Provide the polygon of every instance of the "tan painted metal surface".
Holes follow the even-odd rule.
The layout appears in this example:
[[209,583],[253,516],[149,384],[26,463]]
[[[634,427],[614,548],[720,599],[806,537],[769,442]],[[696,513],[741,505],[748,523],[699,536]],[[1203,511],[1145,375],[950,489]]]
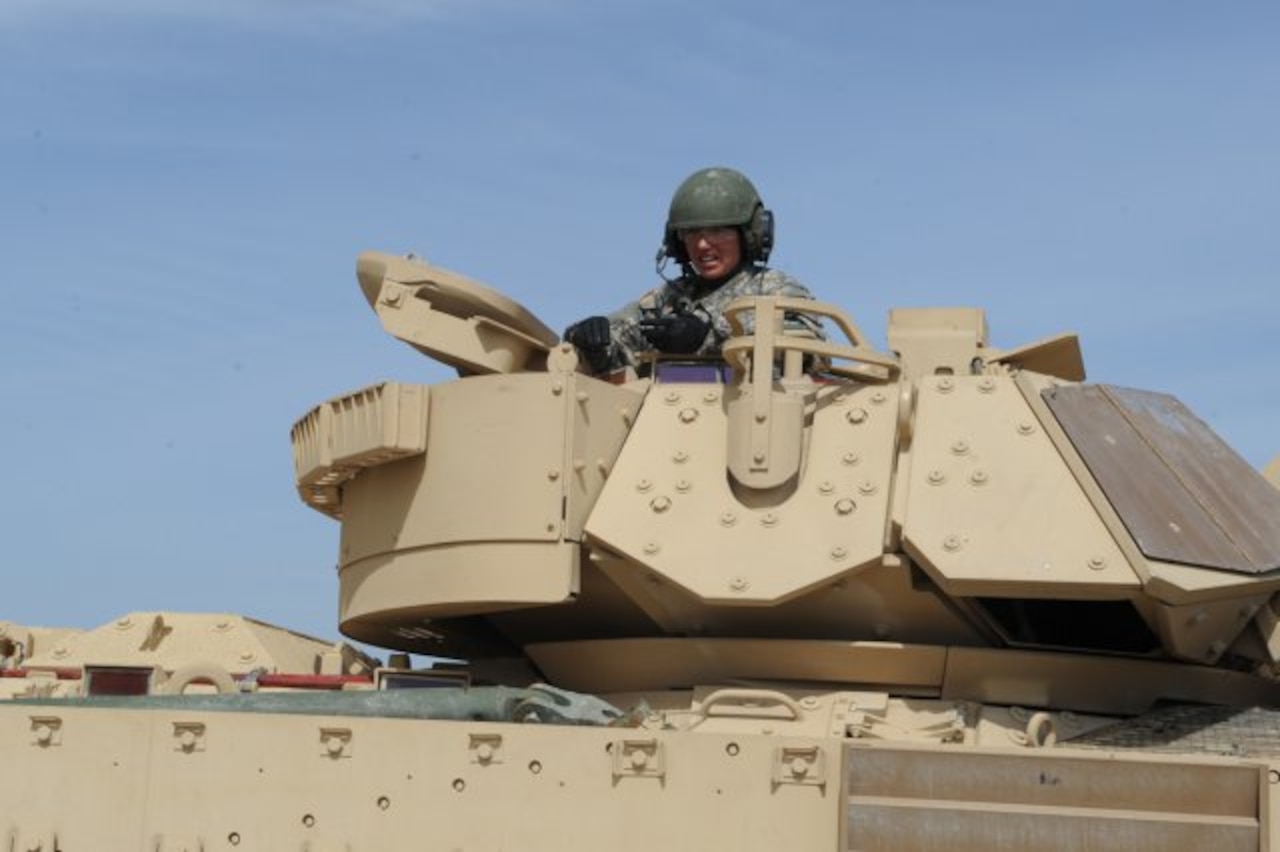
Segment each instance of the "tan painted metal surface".
[[[724,370],[699,368],[707,379],[598,378],[530,312],[490,288],[414,259],[367,253],[358,262],[359,285],[386,331],[463,375],[431,387],[385,381],[323,402],[293,426],[296,484],[305,503],[341,522],[339,624],[345,635],[395,650],[467,657],[466,667],[411,670],[403,654],[383,668],[359,652],[228,614],[132,613],[94,630],[0,625],[0,812],[0,852],[99,850],[700,849],[751,850],[1280,849],[1270,818],[1280,799],[1280,518],[1277,461],[1264,476],[1249,469],[1172,397],[1088,384],[1074,334],[997,350],[979,309],[900,309],[890,316],[890,354],[872,351],[855,321],[833,305],[774,298],[735,302]],[[783,310],[824,316],[833,340],[783,333]],[[1170,707],[1189,711],[1165,742],[1155,743]],[[1213,704],[1240,712],[1236,721],[1190,713]]]

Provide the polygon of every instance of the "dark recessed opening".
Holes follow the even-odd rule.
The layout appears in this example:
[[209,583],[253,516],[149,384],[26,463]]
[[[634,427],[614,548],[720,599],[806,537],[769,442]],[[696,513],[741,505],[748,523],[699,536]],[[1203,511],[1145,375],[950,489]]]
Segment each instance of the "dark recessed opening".
[[140,696],[149,694],[154,672],[152,668],[128,667],[107,667],[85,666],[85,676],[87,681],[86,694],[94,696]]
[[1043,599],[1014,599],[982,598],[977,601],[1006,640],[1013,644],[1146,654],[1160,648],[1159,638],[1150,630],[1130,601],[1086,601]]

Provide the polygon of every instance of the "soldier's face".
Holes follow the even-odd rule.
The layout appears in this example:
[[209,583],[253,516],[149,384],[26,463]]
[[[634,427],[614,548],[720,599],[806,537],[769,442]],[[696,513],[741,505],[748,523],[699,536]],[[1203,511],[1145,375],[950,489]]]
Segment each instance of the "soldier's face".
[[741,248],[739,232],[735,227],[718,227],[683,231],[679,234],[694,270],[702,278],[713,281],[726,277],[736,270],[741,260]]

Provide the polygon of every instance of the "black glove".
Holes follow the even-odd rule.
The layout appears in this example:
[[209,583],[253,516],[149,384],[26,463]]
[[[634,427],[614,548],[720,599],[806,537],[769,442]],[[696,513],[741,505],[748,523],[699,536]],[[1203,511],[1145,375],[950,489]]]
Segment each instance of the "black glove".
[[691,354],[697,352],[703,344],[711,328],[710,323],[694,314],[688,313],[676,313],[659,316],[642,318],[638,325],[641,332],[657,351],[670,354]]
[[611,341],[610,326],[608,319],[603,316],[592,316],[571,325],[564,331],[564,340],[572,344],[582,352],[587,362],[599,373],[608,363],[608,352]]

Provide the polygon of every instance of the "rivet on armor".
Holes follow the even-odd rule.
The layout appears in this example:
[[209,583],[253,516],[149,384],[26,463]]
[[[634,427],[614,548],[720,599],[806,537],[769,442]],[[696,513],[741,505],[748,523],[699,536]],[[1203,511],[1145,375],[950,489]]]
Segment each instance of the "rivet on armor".
[[68,655],[68,649],[64,646],[56,646],[52,652],[53,656],[61,658]]
[[877,489],[877,485],[869,480],[863,480],[858,486],[858,491],[864,495],[870,495],[875,493]]
[[256,656],[254,652],[246,649],[241,651],[238,655],[239,661],[247,663],[252,661]]
[[727,511],[720,514],[720,522],[722,526],[729,527],[735,524],[737,519],[735,513]]
[[1088,566],[1091,570],[1098,571],[1103,570],[1107,564],[1106,559],[1100,556],[1093,556],[1088,561]]
[[881,391],[875,391],[870,398],[873,403],[879,405],[887,401],[887,395]]
[[603,475],[608,475],[610,469],[606,461],[602,458],[598,458],[596,461],[596,469]]
[[859,408],[854,408],[846,412],[846,420],[852,424],[860,424],[864,422],[868,419],[868,414],[865,409]]
[[53,736],[53,731],[52,727],[46,724],[40,724],[33,729],[34,736],[37,742],[42,745],[47,745],[52,742]]
[[956,455],[964,455],[968,453],[970,448],[968,444],[965,440],[961,439],[954,442],[951,446],[951,452]]
[[754,419],[758,423],[765,423],[767,420],[767,413],[761,412],[756,414]]
[[346,745],[341,737],[334,735],[326,738],[324,745],[328,754],[334,757],[340,756],[343,752]]
[[669,404],[674,404],[680,402],[680,394],[673,390],[668,390],[664,396],[664,401]]
[[572,463],[572,466],[575,471],[580,473],[582,471],[586,468],[586,463],[584,459],[575,458]]
[[649,542],[644,545],[643,550],[646,555],[655,555],[660,551],[660,547],[658,543],[654,542]]
[[564,390],[564,386],[562,382],[556,381],[551,388],[553,395],[561,395]]
[[825,480],[818,485],[818,492],[824,495],[831,494],[835,488],[829,480]]
[[587,402],[589,398],[589,394],[585,391],[579,390],[575,395],[576,402],[583,403]]
[[[231,832],[228,836],[227,840],[230,845],[234,846],[238,846],[241,841],[241,835],[237,832]],[[397,298],[398,301],[398,295]]]
[[980,392],[985,393],[992,393],[997,387],[995,380],[990,377],[984,377],[979,381],[978,386]]
[[738,744],[730,741],[725,747],[726,754],[731,757],[737,756],[740,752],[740,748]]
[[691,408],[686,408],[681,411],[678,418],[684,423],[693,423],[698,417],[698,410]]
[[623,422],[629,425],[632,423],[632,413],[630,409],[626,407],[619,409],[619,415]]
[[1188,626],[1195,626],[1201,624],[1207,620],[1209,616],[1208,611],[1202,608],[1196,611],[1188,620]]
[[841,560],[848,556],[848,549],[842,546],[834,546],[830,552],[831,558],[835,560]]
[[650,504],[651,509],[657,513],[662,513],[667,511],[671,506],[671,502],[669,498],[664,496],[658,496],[653,499]]
[[820,706],[820,700],[814,696],[804,696],[799,702],[802,708],[809,710],[817,710]]
[[391,804],[389,797],[381,796],[377,800],[377,807],[381,810],[388,810]]
[[946,481],[946,476],[940,469],[932,469],[927,476],[927,482],[932,485],[940,485]]
[[635,749],[630,755],[630,764],[633,770],[641,770],[645,768],[649,761],[648,755],[641,749]]
[[988,480],[988,474],[983,470],[975,470],[970,476],[970,481],[973,485],[978,486],[984,485]]
[[123,617],[116,620],[115,627],[120,630],[129,630],[133,625],[132,620],[128,617]]
[[749,588],[749,582],[744,578],[740,576],[734,576],[729,583],[729,588],[734,591],[741,592]]
[[302,819],[303,826],[309,828],[314,827],[316,821],[314,815],[310,814],[305,814]]
[[938,380],[936,387],[939,392],[943,393],[947,393],[953,390],[955,386],[953,380],[948,377],[943,377]]
[[763,463],[766,459],[766,454],[761,451],[756,451],[752,457],[754,462],[759,463]]
[[557,481],[561,473],[557,470],[552,469],[547,472],[547,476],[548,480],[553,481]]
[[703,401],[707,403],[715,403],[719,398],[718,392],[712,391],[707,391],[703,397]]
[[846,515],[852,513],[856,507],[853,500],[847,498],[839,500],[835,504],[835,511],[840,515]]
[[675,488],[679,493],[688,493],[691,489],[691,484],[688,480],[683,479],[676,481]]
[[178,735],[178,740],[180,748],[184,751],[189,752],[195,749],[198,739],[196,733],[190,729],[184,729]]
[[810,767],[807,761],[800,757],[795,757],[790,764],[790,771],[793,777],[802,778],[808,774]]
[[652,488],[652,482],[647,479],[642,479],[637,482],[636,487],[637,491],[646,492]]
[[529,763],[528,767],[529,771],[533,774],[539,774],[542,770],[542,766],[541,762],[537,760],[534,760]]
[[464,779],[460,778],[455,778],[452,783],[452,788],[457,792],[461,792],[465,790],[466,784]]
[[860,457],[857,453],[849,452],[843,455],[841,460],[844,465],[851,466],[858,464]]
[[476,749],[476,758],[478,762],[486,764],[492,761],[494,754],[494,748],[492,744],[488,743],[481,743]]
[[673,463],[682,464],[688,461],[689,457],[688,453],[682,450],[674,453],[672,457]]
[[1023,420],[1018,423],[1016,429],[1018,433],[1025,436],[1033,434],[1035,431],[1035,426],[1032,422]]
[[771,512],[766,512],[761,518],[761,524],[766,527],[773,527],[778,523],[779,519],[775,513]]
[[945,537],[943,541],[943,548],[948,551],[954,552],[962,548],[962,542],[959,536],[953,534]]

